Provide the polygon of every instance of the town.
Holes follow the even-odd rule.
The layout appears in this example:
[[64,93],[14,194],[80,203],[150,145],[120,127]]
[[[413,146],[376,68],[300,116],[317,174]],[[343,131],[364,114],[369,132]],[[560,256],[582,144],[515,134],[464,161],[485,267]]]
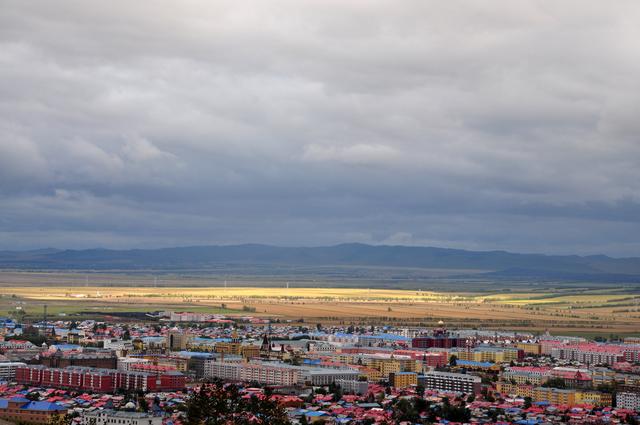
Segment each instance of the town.
[[165,311],[149,315],[149,319],[117,322],[98,321],[41,320],[24,324],[10,318],[0,319],[0,419],[18,423],[46,424],[50,423],[155,425],[188,423],[189,403],[212,382],[223,392],[230,386],[242,397],[272,400],[287,418],[285,423],[302,424],[483,423],[515,423],[526,425],[553,423],[637,423],[640,406],[640,338],[595,342],[581,337],[474,329],[449,329],[441,320],[429,328],[402,328],[396,327],[313,324],[260,317]]

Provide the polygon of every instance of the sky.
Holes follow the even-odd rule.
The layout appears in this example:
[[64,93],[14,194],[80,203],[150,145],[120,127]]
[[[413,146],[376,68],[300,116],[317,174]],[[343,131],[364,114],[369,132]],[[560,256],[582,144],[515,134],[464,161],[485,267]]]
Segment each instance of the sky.
[[124,248],[247,243],[317,246],[347,242],[432,246],[522,252],[640,256],[640,1],[494,1],[366,0],[176,1],[0,0],[0,249],[67,248]]

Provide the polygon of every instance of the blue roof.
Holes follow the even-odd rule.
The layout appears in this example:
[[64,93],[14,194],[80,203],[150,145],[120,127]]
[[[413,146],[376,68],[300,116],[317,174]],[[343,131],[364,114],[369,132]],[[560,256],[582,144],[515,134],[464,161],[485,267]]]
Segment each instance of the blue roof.
[[60,350],[76,350],[81,348],[81,346],[80,345],[72,344],[54,344],[55,347]]
[[211,353],[205,352],[185,351],[181,351],[180,350],[179,355],[189,357],[201,357],[212,358],[215,356]]
[[146,336],[139,338],[144,342],[161,342],[165,340],[165,337],[161,336]]
[[66,408],[56,403],[49,402],[45,401],[32,401],[22,407],[23,409],[32,410],[45,411],[49,411],[66,410]]
[[370,338],[381,339],[399,341],[408,341],[411,339],[410,338],[394,334],[384,333],[378,333],[380,334],[368,335],[363,335],[360,337],[365,338]]
[[329,414],[323,411],[308,411],[304,413],[305,416],[312,417],[316,417],[325,416]]
[[195,337],[194,339],[193,337],[193,342],[200,343],[213,343],[219,340],[220,339],[216,339],[205,337]]
[[13,397],[10,399],[0,399],[0,409],[7,409],[9,401],[14,402],[25,403],[19,408],[28,410],[49,411],[66,410],[66,408],[59,404],[45,401],[30,401],[23,397]]
[[461,366],[465,366],[486,367],[491,367],[495,365],[494,363],[488,362],[482,362],[463,360],[456,360],[456,365]]

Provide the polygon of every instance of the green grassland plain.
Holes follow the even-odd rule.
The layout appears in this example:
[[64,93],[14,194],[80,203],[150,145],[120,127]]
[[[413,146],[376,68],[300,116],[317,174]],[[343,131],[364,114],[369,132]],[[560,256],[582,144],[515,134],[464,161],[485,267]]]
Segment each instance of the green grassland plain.
[[296,321],[350,324],[391,324],[401,326],[429,326],[438,320],[444,320],[452,327],[472,327],[486,329],[508,329],[590,336],[635,335],[640,334],[640,293],[635,285],[600,285],[591,283],[563,285],[546,282],[529,282],[510,285],[507,281],[481,285],[477,282],[452,281],[451,290],[443,290],[444,282],[412,282],[403,289],[389,289],[388,282],[324,280],[307,276],[292,282],[275,277],[222,277],[105,273],[52,273],[0,272],[0,315],[14,314],[17,308],[24,311],[28,320],[37,320],[42,316],[45,304],[50,318],[108,318],[119,313],[147,313],[162,310],[203,312],[242,316],[247,314]]

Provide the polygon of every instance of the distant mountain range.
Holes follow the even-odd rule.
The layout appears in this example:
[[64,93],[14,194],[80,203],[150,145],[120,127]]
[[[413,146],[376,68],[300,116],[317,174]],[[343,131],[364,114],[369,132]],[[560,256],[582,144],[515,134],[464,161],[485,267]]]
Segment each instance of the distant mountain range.
[[611,281],[640,281],[640,258],[612,258],[604,255],[586,256],[571,255],[567,256],[511,253],[503,251],[473,251],[428,247],[390,246],[376,246],[354,243],[323,247],[280,247],[256,244],[217,246],[203,246],[150,249],[117,250],[101,249],[73,250],[46,249],[30,251],[0,251],[0,268],[7,269],[36,270],[195,270],[217,269],[222,266],[311,267],[340,266],[445,269],[458,270],[460,274],[479,273],[495,276],[515,277],[525,276],[567,279],[589,279]]

